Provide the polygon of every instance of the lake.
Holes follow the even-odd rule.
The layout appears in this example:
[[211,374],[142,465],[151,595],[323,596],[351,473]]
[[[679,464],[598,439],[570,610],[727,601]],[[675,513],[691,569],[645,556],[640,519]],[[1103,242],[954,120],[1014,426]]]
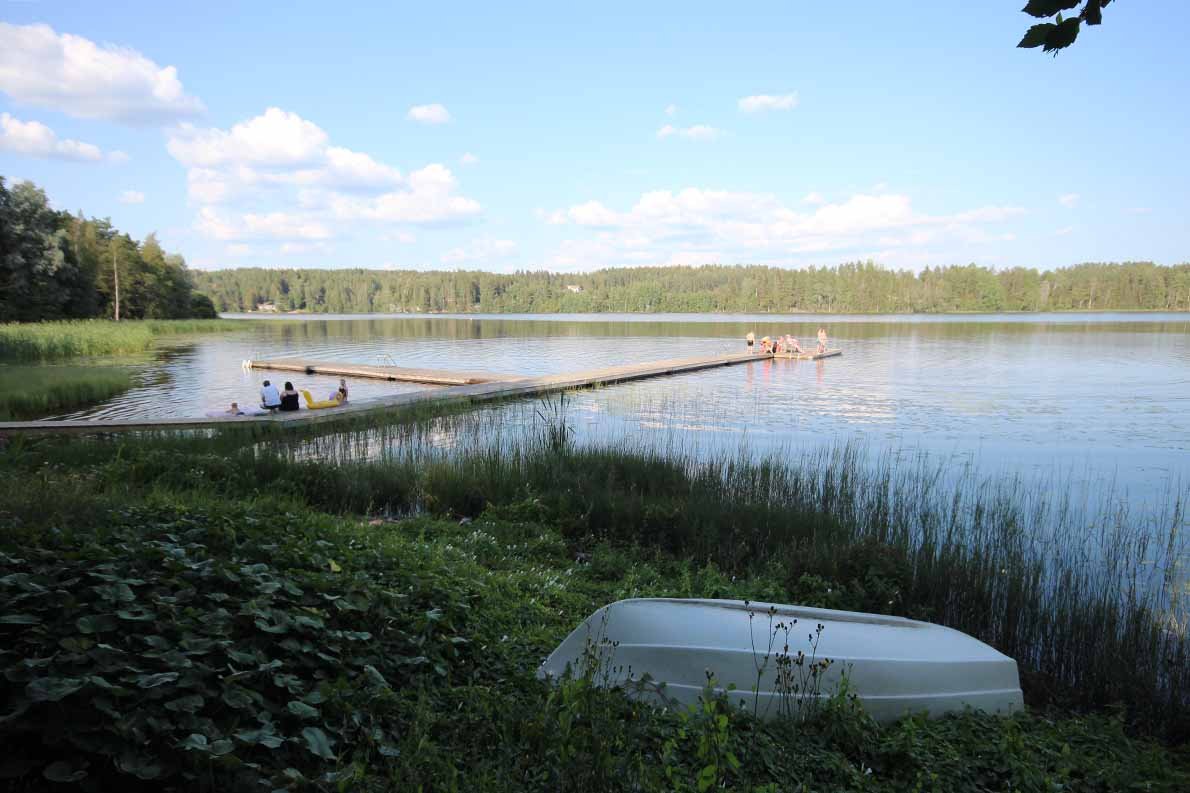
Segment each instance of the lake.
[[[1183,314],[1108,314],[896,316],[628,315],[465,315],[260,317],[245,331],[168,341],[140,366],[140,386],[108,402],[68,416],[76,419],[198,415],[232,402],[255,404],[261,379],[290,380],[320,396],[335,389],[337,378],[242,370],[242,360],[285,356],[530,375],[744,350],[743,335],[793,333],[807,344],[821,322],[844,356],[819,362],[769,360],[579,392],[568,399],[567,420],[580,440],[621,438],[714,452],[745,448],[753,452],[791,454],[812,446],[850,441],[900,454],[925,453],[940,461],[972,463],[983,469],[1094,482],[1146,501],[1190,486],[1190,318]],[[431,387],[357,379],[349,383],[353,401]],[[535,411],[504,405],[508,425],[522,424]]]

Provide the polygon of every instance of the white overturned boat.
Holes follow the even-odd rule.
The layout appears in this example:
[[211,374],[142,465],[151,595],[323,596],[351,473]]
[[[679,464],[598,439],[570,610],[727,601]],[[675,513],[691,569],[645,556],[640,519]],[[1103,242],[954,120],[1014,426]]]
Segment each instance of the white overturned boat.
[[[696,702],[707,683],[707,672],[714,674],[716,688],[725,691],[730,700],[768,719],[793,711],[790,700],[807,695],[825,698],[835,692],[843,673],[866,711],[878,721],[890,721],[921,710],[935,716],[970,708],[1004,715],[1024,708],[1016,662],[973,637],[943,626],[891,616],[743,601],[656,598],[622,600],[598,610],[569,635],[537,670],[542,679],[589,673],[600,685],[626,685],[648,676],[664,685],[659,692],[642,689],[640,694],[688,704]],[[817,684],[808,684],[811,665],[827,659]],[[777,662],[787,641],[789,662]]]

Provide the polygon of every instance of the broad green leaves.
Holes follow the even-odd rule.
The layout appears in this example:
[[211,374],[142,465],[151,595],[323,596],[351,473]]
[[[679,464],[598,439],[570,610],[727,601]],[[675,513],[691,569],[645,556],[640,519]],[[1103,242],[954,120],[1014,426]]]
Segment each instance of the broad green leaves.
[[[1056,53],[1074,43],[1079,34],[1081,24],[1098,25],[1102,20],[1102,8],[1110,3],[1110,0],[1030,0],[1021,11],[1036,18],[1045,18],[1056,17],[1056,21],[1036,24],[1029,28],[1017,46],[1021,48],[1034,48],[1041,47],[1043,51]],[[1085,3],[1079,13],[1067,19],[1063,19],[1062,12],[1077,8]]]

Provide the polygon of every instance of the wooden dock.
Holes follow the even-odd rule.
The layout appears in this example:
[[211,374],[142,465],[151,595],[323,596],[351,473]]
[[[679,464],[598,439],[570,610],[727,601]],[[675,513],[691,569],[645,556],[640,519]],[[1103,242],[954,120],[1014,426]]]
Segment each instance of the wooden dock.
[[291,358],[247,361],[248,365],[254,369],[285,371],[346,377],[364,378],[447,386],[458,386],[494,382],[509,382],[524,378],[490,373],[400,367],[393,365],[371,365],[332,361],[314,361]]
[[777,358],[795,360],[818,360],[842,355],[842,350],[828,350],[822,353],[802,352],[803,353],[789,352],[781,352],[773,353],[773,357]]
[[[348,416],[356,416],[418,404],[443,405],[459,402],[478,403],[518,397],[533,396],[593,386],[685,373],[719,367],[773,359],[773,353],[743,353],[661,360],[647,363],[616,366],[593,370],[504,380],[494,379],[444,388],[396,394],[380,398],[350,402],[338,408],[319,410],[304,410],[260,416],[237,416],[116,420],[50,420],[19,422],[0,422],[0,433],[63,434],[98,434],[179,430],[209,430],[234,425],[268,425],[291,426],[329,423]],[[461,373],[456,372],[449,375],[460,379]],[[367,367],[378,370],[397,367]],[[495,379],[499,375],[478,375]],[[353,366],[347,363],[332,366]]]

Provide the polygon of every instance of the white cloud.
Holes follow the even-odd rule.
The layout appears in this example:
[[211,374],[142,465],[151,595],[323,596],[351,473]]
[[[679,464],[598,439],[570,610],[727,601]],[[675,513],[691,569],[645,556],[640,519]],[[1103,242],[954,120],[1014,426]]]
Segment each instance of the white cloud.
[[672,104],[667,105],[664,111],[667,116],[672,117],[676,114],[679,108],[676,104]]
[[34,157],[93,162],[101,160],[103,156],[101,150],[92,144],[66,139],[59,139],[52,129],[36,121],[23,122],[6,113],[0,113],[0,149]]
[[113,150],[108,153],[107,157],[109,162],[119,165],[128,162],[130,158],[128,154],[121,150]]
[[697,141],[711,141],[716,139],[721,132],[715,128],[707,125],[695,125],[684,128],[678,128],[666,123],[656,132],[657,139],[665,139],[670,137],[677,136]]
[[327,135],[321,128],[297,115],[271,106],[261,115],[235,125],[228,131],[217,129],[199,129],[186,123],[170,133],[166,148],[174,158],[188,167],[213,168],[229,165],[271,167],[310,164],[326,154]]
[[388,192],[371,198],[361,198],[336,195],[331,197],[329,207],[334,216],[343,220],[366,220],[402,224],[434,225],[467,220],[481,212],[482,208],[476,200],[455,194],[455,181],[450,171],[441,164],[431,164],[409,175],[406,189]]
[[1058,203],[1067,208],[1073,208],[1078,202],[1080,198],[1080,195],[1076,193],[1061,194],[1057,199]]
[[815,205],[820,205],[826,203],[825,197],[821,194],[815,191],[812,191],[802,198],[802,202],[806,204]]
[[120,203],[125,204],[142,204],[145,200],[145,195],[143,192],[131,190],[127,190],[122,192],[119,198]]
[[480,158],[472,153],[470,152],[465,152],[460,159],[460,163],[465,166],[476,164],[480,162]]
[[787,205],[772,194],[688,188],[678,191],[662,190],[643,193],[629,210],[620,212],[594,200],[539,215],[546,222],[574,227],[575,233],[561,244],[548,264],[564,269],[631,264],[658,264],[670,262],[716,261],[789,263],[796,256],[835,253],[841,255],[875,248],[916,248],[937,241],[968,245],[1005,241],[1008,235],[988,233],[982,226],[1002,222],[1022,213],[1020,208],[991,206],[945,215],[931,215],[915,211],[909,196],[897,194],[856,194],[842,202],[818,204],[814,209],[800,210]]
[[425,105],[419,105],[411,107],[406,116],[410,119],[421,123],[430,124],[443,124],[451,121],[451,116],[447,109],[441,104],[436,103]]
[[516,253],[517,247],[515,241],[504,239],[493,239],[486,238],[474,240],[466,246],[453,248],[440,256],[441,263],[455,265],[467,263],[489,263],[495,260],[506,259]]
[[330,230],[316,218],[278,211],[269,213],[248,213],[228,218],[209,206],[200,210],[196,228],[212,238],[223,241],[235,241],[269,239],[296,240],[324,240],[331,236]]
[[84,37],[57,33],[46,24],[19,26],[0,22],[0,89],[19,102],[51,108],[76,117],[141,125],[170,123],[202,113],[205,108],[198,99],[186,94],[173,66],[162,67],[135,50],[108,44],[99,45]]
[[799,100],[797,92],[781,95],[754,95],[741,98],[738,102],[739,109],[744,112],[751,113],[773,110],[788,110],[797,106]]
[[[190,199],[201,207],[196,227],[216,239],[267,237],[291,241],[332,236],[324,221],[328,216],[344,222],[369,221],[398,224],[439,224],[466,220],[482,211],[478,202],[459,194],[453,174],[442,164],[431,164],[405,175],[365,153],[330,144],[328,134],[311,121],[278,108],[270,108],[261,115],[236,124],[228,130],[180,126],[171,131],[167,145],[169,152],[186,168]],[[251,201],[252,212],[239,215],[214,210],[214,205]]]

